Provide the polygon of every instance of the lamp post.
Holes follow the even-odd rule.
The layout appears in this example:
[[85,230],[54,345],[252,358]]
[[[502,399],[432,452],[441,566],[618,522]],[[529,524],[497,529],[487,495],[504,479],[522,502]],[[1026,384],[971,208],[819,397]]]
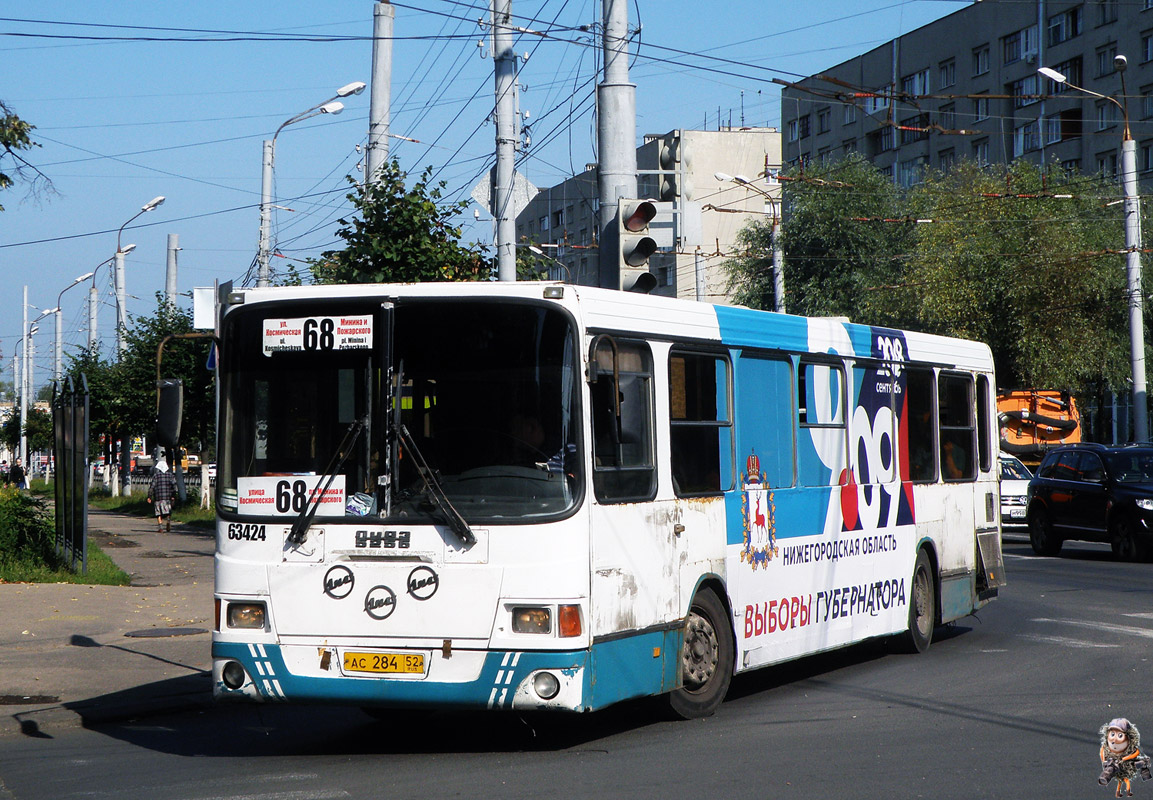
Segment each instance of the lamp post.
[[89,309],[88,322],[89,320],[89,333],[88,344],[89,350],[95,349],[98,345],[97,325],[98,309],[98,291],[96,285],[96,275],[100,268],[114,261],[115,255],[105,260],[95,267],[91,274],[92,278],[88,299]]
[[[27,424],[29,404],[28,399],[29,394],[32,390],[33,379],[32,375],[34,351],[32,340],[33,335],[38,331],[37,322],[49,315],[54,313],[59,309],[49,309],[43,311],[24,327],[21,345],[23,360],[20,393],[20,424],[19,457],[27,473],[30,469],[27,459]],[[24,302],[25,308],[24,315],[27,319],[27,287],[25,287]]]
[[54,377],[55,382],[59,383],[62,378],[62,297],[67,290],[94,276],[96,271],[92,271],[76,278],[58,294],[58,302],[56,311],[55,328]]
[[273,171],[276,139],[281,131],[289,125],[323,114],[339,114],[344,108],[343,103],[337,102],[340,98],[361,94],[367,85],[362,82],[352,82],[338,89],[335,95],[327,100],[293,116],[281,124],[276,130],[272,138],[263,142],[261,203],[260,210],[260,233],[258,259],[258,287],[265,287],[269,286],[270,230],[270,215]]
[[127,322],[126,315],[126,300],[124,266],[124,256],[135,248],[134,244],[121,248],[121,236],[123,231],[130,223],[143,214],[153,210],[165,201],[165,196],[157,196],[146,204],[133,216],[121,226],[117,234],[117,250],[115,256],[115,286],[117,306],[117,334],[118,352],[121,356],[128,347],[124,337]]
[[[1124,126],[1121,147],[1121,173],[1124,198],[1127,298],[1131,351],[1133,440],[1139,442],[1148,441],[1148,419],[1143,320],[1142,270],[1140,255],[1142,237],[1136,174],[1136,143],[1131,134],[1127,107],[1115,98],[1069,83],[1065,75],[1047,67],[1040,67],[1038,72],[1058,84],[1064,84],[1083,93],[1110,101],[1118,107],[1122,114]],[[1128,64],[1124,55],[1114,57],[1114,68],[1121,74],[1122,94],[1125,95],[1124,72]]]
[[713,177],[720,182],[732,182],[750,189],[762,195],[771,203],[773,220],[771,232],[773,252],[772,257],[774,284],[774,311],[786,314],[784,274],[784,258],[783,249],[780,242],[781,234],[781,216],[779,212],[779,199],[746,177],[739,175],[731,175],[721,172],[716,172]]

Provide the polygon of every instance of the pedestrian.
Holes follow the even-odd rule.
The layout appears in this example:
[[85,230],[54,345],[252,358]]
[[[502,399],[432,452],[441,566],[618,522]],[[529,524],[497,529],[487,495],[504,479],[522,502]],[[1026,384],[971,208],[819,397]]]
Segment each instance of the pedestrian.
[[148,497],[148,502],[153,503],[159,532],[164,530],[171,531],[171,515],[173,503],[177,492],[177,487],[175,479],[164,460],[160,460],[156,465],[150,483]]
[[22,464],[21,459],[17,458],[13,463],[9,471],[9,480],[12,485],[19,489],[26,489],[26,474]]
[[0,481],[5,485],[7,485],[9,481],[9,466],[8,461],[5,459],[0,462]]

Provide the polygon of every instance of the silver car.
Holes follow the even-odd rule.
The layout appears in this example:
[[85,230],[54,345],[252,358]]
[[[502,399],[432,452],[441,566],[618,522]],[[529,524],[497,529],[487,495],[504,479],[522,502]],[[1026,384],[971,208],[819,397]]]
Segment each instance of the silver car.
[[1000,457],[1000,469],[1001,519],[1002,529],[1027,529],[1026,508],[1028,485],[1033,473],[1015,456],[1002,453]]

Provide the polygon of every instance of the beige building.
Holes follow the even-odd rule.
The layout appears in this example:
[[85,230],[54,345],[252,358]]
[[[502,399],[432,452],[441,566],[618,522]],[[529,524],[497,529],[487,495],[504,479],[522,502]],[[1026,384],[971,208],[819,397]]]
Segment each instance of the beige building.
[[[780,132],[774,128],[726,128],[715,131],[683,130],[647,136],[637,151],[638,195],[644,199],[663,200],[662,211],[650,228],[661,249],[649,259],[649,269],[658,281],[652,293],[725,304],[728,277],[720,265],[734,254],[737,233],[744,225],[779,213],[779,186],[769,178],[780,166]],[[553,187],[540,190],[516,218],[517,246],[537,245],[566,267],[571,282],[588,285],[599,284],[599,207],[596,164],[589,164],[584,172]],[[558,266],[552,277],[566,277]]]

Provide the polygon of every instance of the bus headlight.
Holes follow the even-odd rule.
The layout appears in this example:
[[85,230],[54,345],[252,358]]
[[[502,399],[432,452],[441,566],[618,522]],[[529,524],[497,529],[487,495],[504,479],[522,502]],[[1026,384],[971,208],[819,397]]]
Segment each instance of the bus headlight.
[[248,629],[265,629],[266,609],[264,602],[251,602],[249,603],[229,603],[227,610],[227,624],[229,628]]
[[512,612],[512,628],[515,633],[542,634],[547,634],[551,632],[551,614],[549,608],[537,607],[513,607]]
[[240,663],[235,661],[228,661],[222,668],[221,678],[226,687],[232,690],[239,689],[244,683],[247,677],[245,671]]

